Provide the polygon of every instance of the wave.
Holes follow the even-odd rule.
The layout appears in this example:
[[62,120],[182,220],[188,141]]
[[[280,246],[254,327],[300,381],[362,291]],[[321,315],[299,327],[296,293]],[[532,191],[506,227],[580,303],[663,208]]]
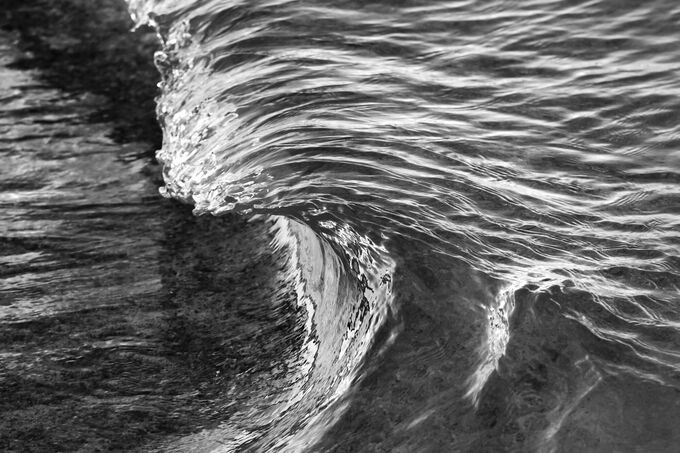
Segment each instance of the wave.
[[[549,332],[525,319],[546,317],[565,331],[574,331],[585,345],[565,360],[591,371],[564,377],[566,390],[555,390],[563,399],[541,406],[551,421],[531,442],[548,446],[573,409],[606,376],[636,370],[636,376],[673,386],[678,367],[676,346],[659,331],[677,332],[680,316],[674,306],[680,281],[677,207],[680,177],[665,148],[676,142],[669,118],[678,102],[673,95],[656,94],[648,81],[667,82],[671,69],[663,56],[651,56],[653,71],[634,66],[640,24],[624,13],[614,22],[632,27],[621,40],[576,37],[562,44],[538,29],[573,20],[590,26],[591,33],[608,36],[607,26],[589,21],[607,9],[607,2],[578,5],[567,18],[558,6],[516,8],[502,14],[474,5],[340,2],[246,2],[129,0],[131,12],[138,24],[151,23],[158,31],[164,46],[155,59],[163,78],[157,113],[164,132],[164,147],[157,153],[166,183],[160,193],[192,203],[196,214],[235,212],[276,218],[275,246],[287,249],[290,279],[296,283],[298,304],[307,315],[306,360],[287,401],[268,407],[267,428],[230,436],[242,440],[230,447],[301,450],[337,424],[361,380],[378,367],[372,349],[386,346],[378,334],[383,327],[394,342],[397,330],[415,322],[397,314],[405,307],[417,306],[433,318],[461,314],[473,328],[455,341],[474,358],[461,362],[460,393],[482,413],[499,379],[518,379],[520,365],[529,366],[516,348],[539,351],[525,339],[539,337],[538,344],[549,343]],[[447,342],[413,358],[421,363],[459,353]],[[589,66],[577,47],[584,45],[603,63]],[[418,426],[437,405],[431,402],[405,430]],[[599,69],[606,64],[631,74],[623,80],[615,71]],[[607,351],[621,347],[624,366]],[[649,6],[640,13],[658,18],[658,11]],[[533,408],[529,393],[516,397]],[[419,333],[404,334],[400,337],[414,342]],[[407,363],[412,356],[397,347]],[[659,135],[652,140],[648,122]],[[442,325],[432,335],[446,335]],[[529,36],[544,44],[532,46]]]
[[[165,98],[159,102],[158,114],[164,131],[164,147],[156,155],[163,165],[166,184],[160,191],[164,196],[175,197],[194,204],[196,215],[208,212],[217,215],[230,211],[269,217],[275,222],[274,249],[285,249],[289,257],[287,270],[289,281],[295,282],[299,307],[306,318],[306,337],[294,387],[288,390],[285,400],[270,404],[259,414],[252,413],[232,416],[228,428],[217,430],[221,443],[229,449],[244,448],[256,441],[259,448],[292,451],[311,445],[319,432],[336,420],[341,408],[332,406],[346,391],[357,376],[362,360],[372,345],[375,334],[393,308],[390,284],[395,265],[384,247],[330,219],[318,222],[313,230],[306,222],[301,209],[263,207],[255,203],[256,192],[271,192],[272,174],[264,175],[260,166],[231,165],[236,156],[218,164],[217,149],[208,152],[210,161],[203,161],[206,142],[214,130],[226,133],[230,122],[239,118],[235,107],[213,98],[206,92],[200,95],[199,106],[186,110],[185,100],[179,110],[171,113],[179,96],[187,93],[180,78],[188,76],[193,63],[178,54],[192,41],[182,21],[179,27],[162,36],[165,50],[156,54],[156,63],[163,76],[162,88]],[[207,195],[195,186],[195,177],[214,170],[231,182],[219,179],[220,194],[213,187]],[[275,422],[276,426],[263,433],[256,428]],[[198,439],[190,438],[185,441],[195,446]],[[285,416],[291,407],[296,407],[292,416]],[[161,27],[152,20],[147,20],[161,31]],[[201,162],[190,162],[193,156]]]

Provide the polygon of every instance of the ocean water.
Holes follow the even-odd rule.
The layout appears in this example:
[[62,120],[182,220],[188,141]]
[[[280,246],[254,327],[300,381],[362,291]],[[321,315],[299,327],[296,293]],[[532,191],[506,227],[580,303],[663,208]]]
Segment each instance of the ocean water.
[[[57,372],[99,373],[87,389],[43,390],[82,412],[117,414],[116,423],[90,428],[89,451],[111,433],[137,433],[130,444],[100,444],[109,450],[223,452],[504,452],[675,452],[680,446],[680,148],[680,4],[675,1],[517,1],[128,0],[134,22],[154,27],[163,46],[153,57],[162,79],[156,108],[164,143],[155,155],[162,168],[161,196],[188,203],[196,218],[158,196],[149,179],[140,176],[142,160],[121,158],[120,148],[99,137],[91,126],[73,133],[98,146],[69,145],[69,162],[50,163],[51,141],[32,132],[71,117],[43,118],[67,102],[58,93],[35,89],[24,71],[3,77],[3,93],[1,104],[13,132],[19,118],[30,118],[34,127],[4,139],[10,177],[39,187],[2,185],[8,232],[21,231],[16,252],[2,254],[15,271],[1,283],[11,297],[0,313],[14,325],[77,312],[77,305],[96,309],[101,336],[66,345],[56,326],[48,330],[61,349],[4,351],[4,363],[34,373],[43,365],[56,374],[56,356],[69,358]],[[47,265],[40,246],[26,247],[30,230],[73,260]],[[112,302],[117,329],[106,331],[107,317],[88,298]],[[20,144],[38,140],[40,168]],[[52,281],[65,270],[81,275],[61,288]],[[101,257],[101,247],[111,254],[105,263],[86,264],[87,255]],[[15,104],[30,95],[40,107],[26,110]],[[66,235],[90,238],[71,250]],[[101,238],[95,225],[105,219]]]

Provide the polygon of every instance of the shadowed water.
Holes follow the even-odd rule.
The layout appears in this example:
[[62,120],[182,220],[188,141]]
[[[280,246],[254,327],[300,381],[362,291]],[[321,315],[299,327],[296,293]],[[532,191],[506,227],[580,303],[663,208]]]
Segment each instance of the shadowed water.
[[[260,248],[282,262],[280,292],[252,295],[248,303],[270,305],[282,292],[288,295],[287,318],[258,313],[255,325],[238,316],[220,321],[257,337],[276,319],[287,319],[288,342],[274,354],[286,367],[267,362],[266,344],[253,343],[252,381],[224,380],[208,398],[213,423],[192,424],[153,444],[160,451],[542,451],[676,451],[680,437],[680,264],[680,6],[672,1],[631,2],[609,1],[450,2],[440,1],[235,1],[129,0],[134,20],[156,27],[164,46],[153,58],[162,76],[157,111],[164,142],[157,154],[165,184],[160,193],[193,204],[195,214],[254,214],[262,225]],[[232,284],[235,270],[223,261],[234,239],[206,234],[186,243],[185,254],[210,249],[206,271],[224,276],[207,285],[222,292]],[[142,182],[125,181],[132,162],[82,170],[99,184],[111,175],[122,192],[92,191],[101,200],[143,196]],[[187,291],[180,305],[192,303],[200,314],[208,309],[192,297],[193,288],[205,288],[206,283],[187,284],[176,266],[162,273],[161,288],[173,288],[157,299],[162,305],[173,291]],[[150,266],[126,266],[118,273],[102,270],[107,279],[118,274],[128,293],[138,281],[141,293],[159,294]],[[218,225],[222,218],[204,218],[181,230],[181,237]],[[43,307],[32,293],[29,306],[46,313],[60,303],[52,295]],[[144,207],[146,229],[164,216]],[[116,212],[116,205],[93,214],[95,219]],[[133,249],[139,253],[154,253],[140,241]],[[233,368],[249,361],[245,354],[234,359]],[[30,227],[45,230],[53,226],[32,221]],[[14,301],[7,312],[27,310]],[[175,264],[177,248],[172,247],[167,259]],[[135,235],[128,233],[115,237],[126,242]],[[131,228],[127,221],[108,230]],[[41,199],[30,193],[31,207]],[[182,331],[203,331],[198,324]],[[20,221],[29,214],[12,213]]]

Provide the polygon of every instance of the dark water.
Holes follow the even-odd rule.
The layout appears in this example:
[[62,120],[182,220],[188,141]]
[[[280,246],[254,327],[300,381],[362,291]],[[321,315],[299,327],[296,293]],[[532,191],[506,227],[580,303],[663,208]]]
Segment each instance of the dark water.
[[[7,161],[2,189],[9,238],[22,247],[2,255],[14,272],[1,283],[10,297],[0,313],[13,326],[60,318],[67,325],[81,309],[111,306],[118,328],[96,339],[87,328],[70,345],[57,327],[19,338],[42,338],[30,354],[25,345],[3,352],[4,365],[15,379],[59,373],[60,391],[44,390],[56,412],[67,405],[77,415],[92,407],[120,421],[90,428],[94,440],[137,432],[130,444],[103,443],[102,449],[157,451],[499,452],[508,451],[675,452],[680,446],[680,89],[680,4],[673,1],[627,2],[602,0],[587,2],[299,1],[129,0],[134,20],[156,26],[164,45],[154,58],[163,77],[157,115],[165,136],[157,158],[163,166],[163,195],[190,203],[196,214],[223,214],[193,218],[156,197],[151,180],[141,174],[143,158],[131,158],[93,125],[64,127],[88,102],[34,86],[30,73],[5,70],[1,107],[11,127],[3,153]],[[91,350],[100,355],[80,367],[100,373],[87,389],[62,389],[73,377],[54,364],[58,357],[86,357]],[[60,252],[59,260],[27,242],[35,236]],[[51,123],[58,123],[60,150],[54,157]],[[95,321],[108,326],[110,318],[98,309]],[[27,101],[39,108],[21,110]]]
[[[11,19],[0,35],[0,452],[168,451],[167,444],[180,445],[179,439],[230,420],[233,431],[244,422],[244,414],[285,398],[297,377],[307,314],[299,308],[285,244],[271,247],[278,231],[271,221],[224,216],[219,219],[194,217],[190,208],[158,196],[156,170],[148,151],[155,131],[147,129],[144,105],[154,95],[136,77],[158,77],[147,44],[154,34],[128,32],[132,25],[123,2],[107,2],[104,17],[76,2],[60,2],[45,10],[28,3],[8,10]],[[226,441],[217,438],[212,445],[224,445]]]

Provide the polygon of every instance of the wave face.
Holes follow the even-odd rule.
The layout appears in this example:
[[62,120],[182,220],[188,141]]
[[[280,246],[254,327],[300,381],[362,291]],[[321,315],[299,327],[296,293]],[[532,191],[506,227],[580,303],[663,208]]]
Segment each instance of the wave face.
[[[233,431],[234,419],[226,420],[221,434],[226,450],[437,451],[444,449],[547,451],[637,445],[663,452],[679,439],[670,427],[680,419],[680,411],[667,403],[680,387],[680,65],[680,6],[676,1],[626,2],[603,0],[584,2],[313,1],[129,0],[134,20],[156,26],[164,44],[155,61],[163,76],[157,110],[165,141],[157,156],[164,169],[163,194],[193,203],[196,214],[235,212],[276,217],[276,247],[285,248],[301,311],[307,313],[307,333],[296,377],[287,396],[241,418],[242,431]],[[663,406],[664,416],[644,409],[650,399]]]

